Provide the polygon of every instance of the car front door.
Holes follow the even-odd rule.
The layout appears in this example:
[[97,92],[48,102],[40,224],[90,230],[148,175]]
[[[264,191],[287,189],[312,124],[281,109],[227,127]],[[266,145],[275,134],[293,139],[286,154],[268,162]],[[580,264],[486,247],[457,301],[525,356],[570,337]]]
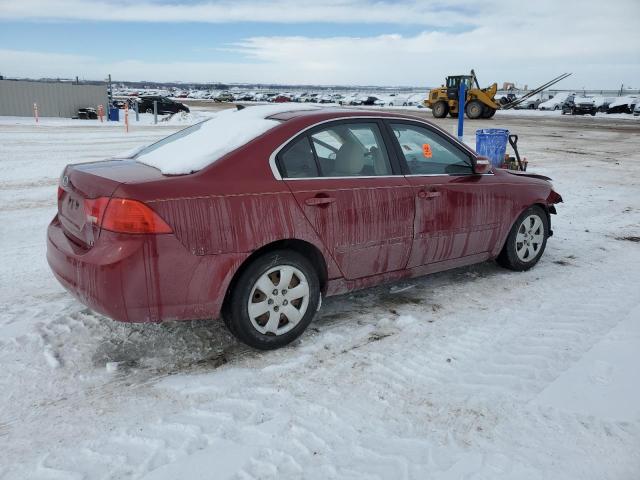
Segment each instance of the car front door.
[[471,155],[435,129],[422,124],[400,121],[389,121],[388,125],[396,142],[395,147],[403,162],[407,178],[413,189],[416,213],[414,228],[414,240],[407,268],[481,254],[491,251],[497,242],[506,202],[492,174],[480,175],[473,173]]
[[401,173],[396,159],[387,147],[383,124],[378,121],[354,119],[348,122],[338,121],[322,125],[295,139],[279,153],[277,160],[281,173],[306,217],[333,257],[346,279],[355,279],[405,268],[412,243],[415,201],[412,187]]

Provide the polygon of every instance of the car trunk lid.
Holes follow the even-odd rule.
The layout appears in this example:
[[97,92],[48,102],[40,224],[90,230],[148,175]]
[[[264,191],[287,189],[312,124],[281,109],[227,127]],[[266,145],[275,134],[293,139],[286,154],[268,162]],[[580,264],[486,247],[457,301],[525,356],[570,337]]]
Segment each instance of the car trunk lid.
[[80,246],[87,248],[91,248],[98,236],[100,229],[98,223],[92,220],[87,207],[91,200],[101,198],[110,198],[121,183],[134,183],[154,180],[164,176],[157,170],[132,160],[108,160],[106,161],[69,165],[65,169],[61,178],[58,196],[58,215],[65,232],[70,239]]

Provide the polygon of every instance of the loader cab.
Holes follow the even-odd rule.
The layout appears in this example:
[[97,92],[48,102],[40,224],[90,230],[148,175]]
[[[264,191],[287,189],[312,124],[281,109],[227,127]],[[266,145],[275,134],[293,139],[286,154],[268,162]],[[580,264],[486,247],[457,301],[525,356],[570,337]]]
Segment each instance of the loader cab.
[[460,75],[458,76],[450,76],[446,78],[447,97],[451,100],[458,100],[460,84],[464,82],[467,92],[471,89],[473,82],[473,76],[469,75]]

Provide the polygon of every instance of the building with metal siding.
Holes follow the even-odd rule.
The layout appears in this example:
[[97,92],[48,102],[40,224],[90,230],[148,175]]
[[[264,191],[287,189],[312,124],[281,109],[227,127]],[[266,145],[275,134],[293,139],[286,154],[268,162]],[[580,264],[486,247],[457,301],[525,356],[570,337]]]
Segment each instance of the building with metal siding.
[[0,80],[0,116],[34,116],[33,104],[37,103],[39,117],[65,117],[69,118],[77,116],[78,108],[96,107],[101,104],[108,110],[108,101],[107,84],[79,84],[67,82],[55,82],[12,80]]

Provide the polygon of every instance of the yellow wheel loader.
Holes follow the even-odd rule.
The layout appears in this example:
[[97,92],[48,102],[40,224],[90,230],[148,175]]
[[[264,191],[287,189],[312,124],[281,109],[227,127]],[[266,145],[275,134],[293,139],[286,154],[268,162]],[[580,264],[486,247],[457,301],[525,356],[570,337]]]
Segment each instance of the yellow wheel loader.
[[426,107],[431,108],[434,118],[444,118],[448,114],[452,117],[458,116],[459,106],[459,92],[461,83],[465,84],[466,97],[464,110],[468,119],[491,118],[498,109],[509,109],[567,77],[572,73],[566,73],[529,92],[523,96],[503,104],[496,102],[495,97],[497,90],[497,82],[484,89],[481,89],[473,69],[470,75],[447,76],[445,85],[430,91],[427,99],[423,102]]

